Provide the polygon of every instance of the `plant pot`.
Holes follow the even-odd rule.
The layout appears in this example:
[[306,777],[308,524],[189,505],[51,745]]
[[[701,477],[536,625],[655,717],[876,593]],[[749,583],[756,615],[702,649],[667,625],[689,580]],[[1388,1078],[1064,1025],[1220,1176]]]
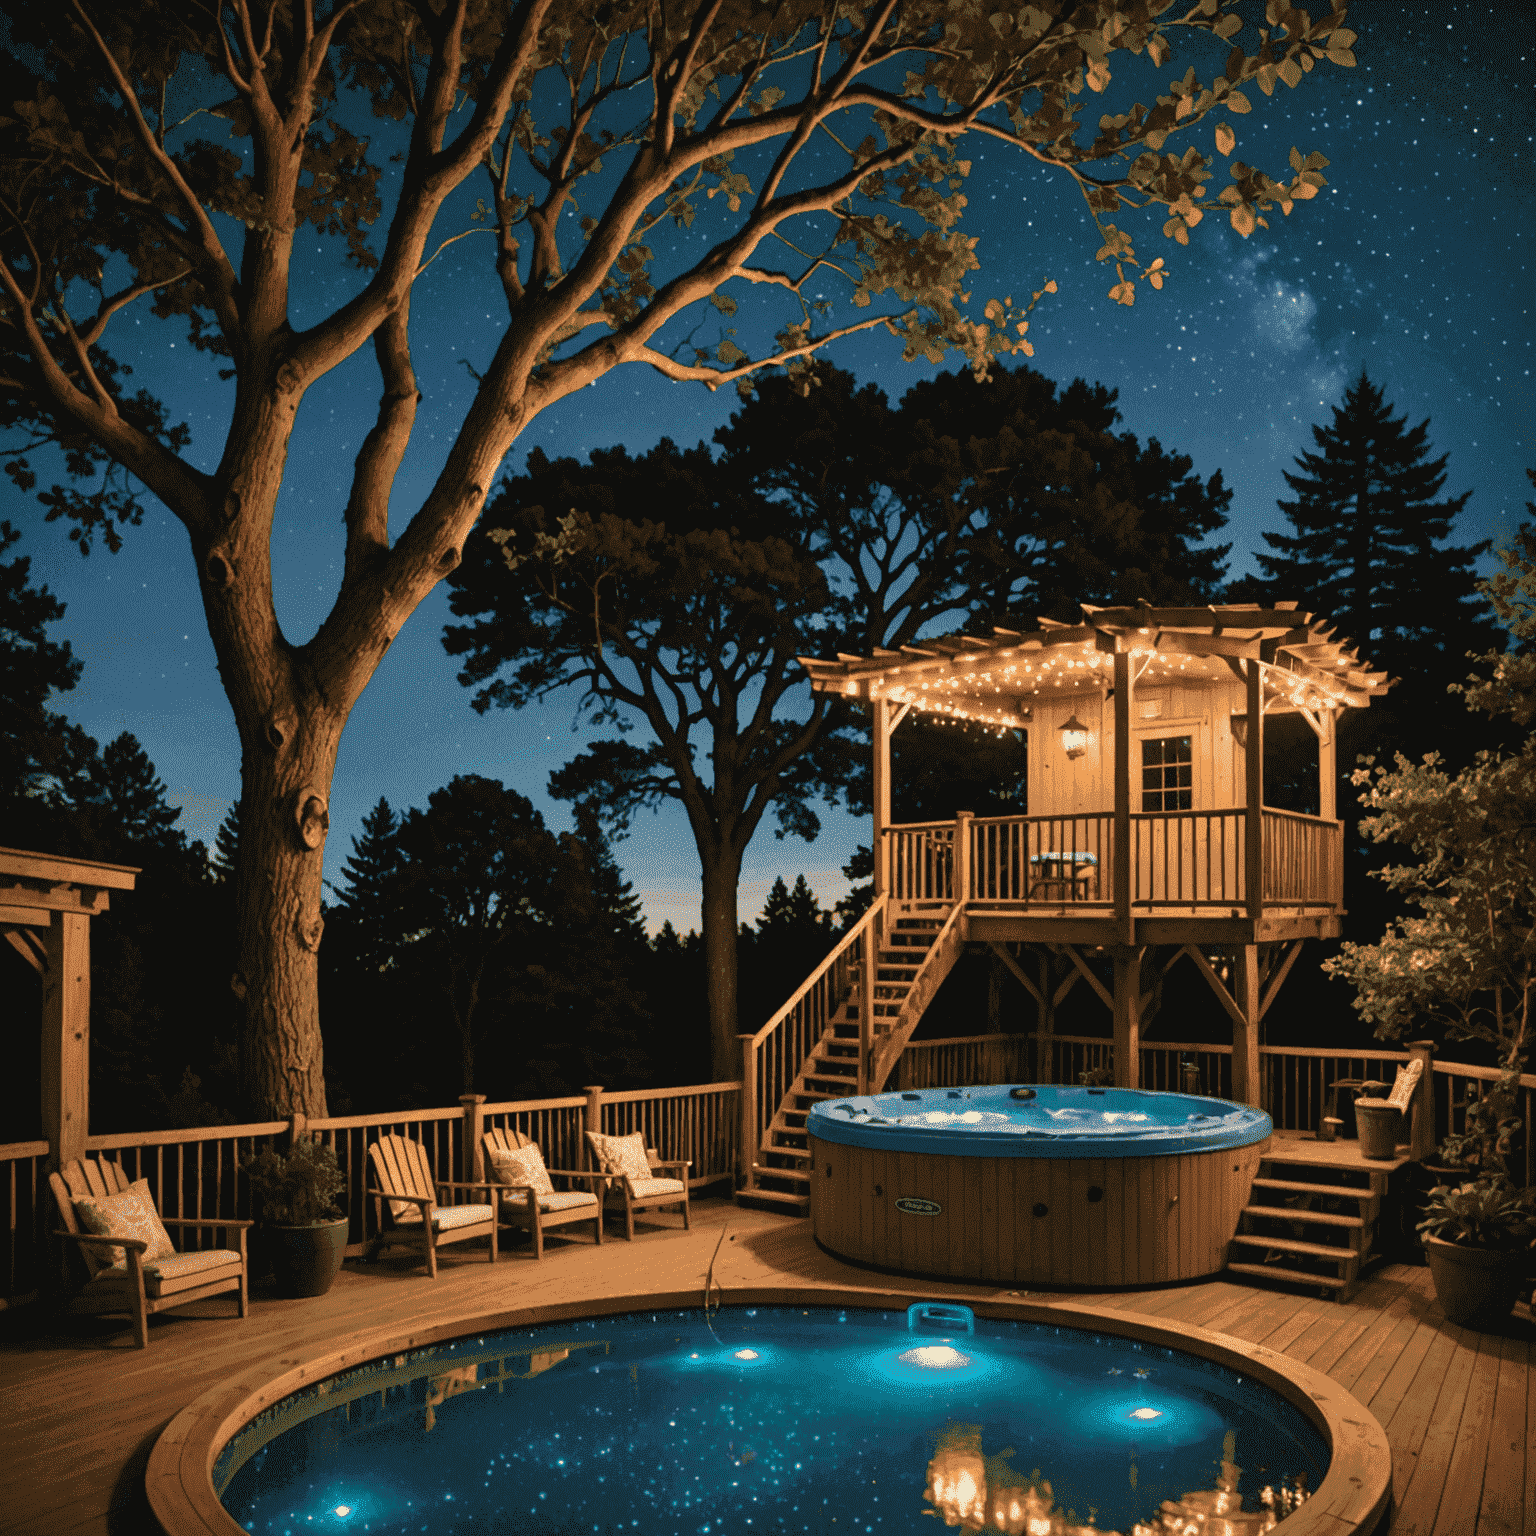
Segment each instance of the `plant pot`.
[[1359,1136],[1359,1145],[1362,1158],[1384,1160],[1394,1158],[1401,1129],[1401,1112],[1384,1101],[1362,1098],[1355,1101],[1354,1107]]
[[341,1267],[348,1236],[349,1221],[345,1218],[303,1226],[262,1225],[261,1230],[279,1295],[292,1298],[324,1295],[328,1291]]
[[1450,1323],[1482,1329],[1496,1327],[1508,1317],[1524,1283],[1527,1256],[1522,1252],[1508,1253],[1461,1246],[1427,1235],[1424,1246],[1438,1301]]

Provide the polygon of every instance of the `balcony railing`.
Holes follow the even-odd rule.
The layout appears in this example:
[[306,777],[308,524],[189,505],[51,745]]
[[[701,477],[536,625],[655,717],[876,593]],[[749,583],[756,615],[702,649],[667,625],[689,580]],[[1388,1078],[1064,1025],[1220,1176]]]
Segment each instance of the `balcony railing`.
[[[1113,902],[1116,853],[1112,812],[1071,815],[977,818],[894,826],[885,830],[887,889],[894,902],[945,903],[953,902],[958,878],[967,903],[1047,908],[1109,908]],[[1130,815],[1130,900],[1134,909],[1232,909],[1247,906],[1247,813],[1242,807]],[[1262,892],[1265,906],[1337,908],[1342,902],[1342,823],[1268,808],[1262,812]]]

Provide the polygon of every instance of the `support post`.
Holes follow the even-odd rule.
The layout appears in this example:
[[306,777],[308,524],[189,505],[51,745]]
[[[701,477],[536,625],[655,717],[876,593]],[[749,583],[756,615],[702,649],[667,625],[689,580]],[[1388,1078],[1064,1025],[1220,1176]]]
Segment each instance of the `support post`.
[[1257,944],[1244,944],[1238,954],[1236,1004],[1242,1020],[1233,1019],[1232,1092],[1234,1102],[1263,1108],[1258,1036],[1260,1004],[1260,950]]
[[1320,710],[1318,718],[1322,728],[1318,735],[1319,785],[1319,815],[1321,819],[1332,821],[1337,819],[1337,795],[1338,781],[1337,758],[1337,729],[1338,713],[1334,708]]
[[1410,1155],[1413,1161],[1422,1163],[1430,1160],[1435,1153],[1437,1145],[1432,1077],[1433,1041],[1414,1041],[1409,1044],[1410,1059],[1421,1062],[1421,1075],[1413,1095],[1410,1135]]
[[[583,1090],[587,1097],[587,1101],[583,1114],[582,1132],[602,1133],[601,1109],[604,1090],[601,1085],[587,1085]],[[592,1162],[590,1151],[586,1154],[588,1165]],[[581,1145],[586,1148],[584,1134]],[[594,1166],[591,1171],[599,1171]]]
[[872,724],[872,831],[873,890],[876,901],[889,889],[888,853],[886,832],[891,819],[890,726],[890,706],[885,698],[871,700]]
[[1121,943],[1130,944],[1134,937],[1131,909],[1132,873],[1131,820],[1131,771],[1130,766],[1133,658],[1129,652],[1117,650],[1114,655],[1114,835],[1113,899],[1116,935]]
[[963,904],[971,898],[971,870],[972,864],[971,835],[972,811],[963,810],[956,813],[952,870],[952,900]]
[[1055,1003],[1054,992],[1055,982],[1050,952],[1043,948],[1039,954],[1040,976],[1040,1001],[1037,1019],[1037,1055],[1036,1068],[1038,1080],[1043,1083],[1054,1083],[1054,1043]]
[[1117,948],[1113,955],[1114,997],[1113,1012],[1115,1087],[1137,1089],[1139,1085],[1140,1018],[1141,988],[1141,952],[1134,948]]
[[755,1188],[755,1178],[753,1169],[758,1151],[756,1057],[755,1034],[740,1034],[738,1038],[742,1051],[741,1074],[741,1113],[738,1178],[736,1187]]
[[[1247,723],[1245,745],[1246,816],[1245,821],[1245,888],[1247,917],[1254,922],[1261,920],[1263,909],[1263,856],[1262,837],[1263,755],[1262,673],[1260,661],[1250,657],[1245,663]],[[1256,1025],[1256,1013],[1249,1018]]]
[[48,1144],[51,1169],[85,1156],[88,1132],[90,975],[89,970],[89,918],[86,914],[55,911],[45,935],[41,1035],[41,1125]]
[[464,1125],[463,1130],[464,1144],[462,1158],[464,1177],[467,1182],[484,1182],[484,1156],[482,1140],[484,1124],[483,1107],[487,1096],[483,1094],[464,1094],[458,1099],[464,1109]]

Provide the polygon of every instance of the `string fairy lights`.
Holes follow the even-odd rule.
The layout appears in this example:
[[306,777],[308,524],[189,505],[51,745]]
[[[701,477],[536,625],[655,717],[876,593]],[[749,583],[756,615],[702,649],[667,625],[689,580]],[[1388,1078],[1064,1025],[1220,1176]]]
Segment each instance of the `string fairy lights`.
[[[1106,624],[1110,611],[1084,608],[1090,622],[1075,626],[1046,624],[1033,636],[998,630],[991,641],[973,637],[945,637],[870,658],[802,659],[816,688],[852,698],[884,701],[936,717],[942,723],[969,723],[1000,732],[1029,725],[1035,700],[1109,693],[1113,686],[1114,646],[1126,646],[1138,688],[1173,683],[1233,686],[1233,666],[1260,666],[1266,711],[1278,707],[1314,713],[1359,704],[1386,690],[1385,673],[1371,673],[1320,620],[1298,623],[1293,611],[1212,606],[1209,623],[1191,624],[1189,610],[1139,609],[1135,625]],[[1260,640],[1276,643],[1273,658],[1253,655]],[[1212,642],[1209,652],[1199,649],[1202,639]],[[1233,638],[1244,648],[1233,652]]]

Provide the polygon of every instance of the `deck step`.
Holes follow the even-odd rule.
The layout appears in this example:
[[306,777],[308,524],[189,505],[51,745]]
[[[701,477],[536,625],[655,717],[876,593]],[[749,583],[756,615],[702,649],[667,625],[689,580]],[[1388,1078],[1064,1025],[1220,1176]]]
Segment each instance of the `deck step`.
[[751,1187],[745,1187],[736,1192],[736,1201],[741,1204],[762,1203],[776,1208],[790,1210],[796,1215],[805,1216],[809,1210],[809,1195]]
[[1238,1233],[1230,1240],[1233,1244],[1344,1262],[1358,1259],[1359,1254],[1353,1249],[1307,1242],[1271,1234],[1253,1233],[1248,1234]]
[[1253,1188],[1349,1199],[1369,1200],[1376,1197],[1374,1191],[1364,1186],[1320,1184],[1256,1177],[1252,1182]]
[[1227,1271],[1307,1286],[1316,1286],[1343,1291],[1351,1288],[1352,1282],[1336,1275],[1316,1274],[1271,1265],[1239,1263],[1228,1263]]
[[753,1172],[759,1175],[773,1177],[799,1183],[809,1183],[811,1176],[810,1172],[799,1168],[783,1168],[769,1167],[754,1163]]
[[1242,1216],[1272,1218],[1359,1230],[1363,1230],[1366,1224],[1364,1218],[1282,1206],[1248,1205],[1241,1211]]

